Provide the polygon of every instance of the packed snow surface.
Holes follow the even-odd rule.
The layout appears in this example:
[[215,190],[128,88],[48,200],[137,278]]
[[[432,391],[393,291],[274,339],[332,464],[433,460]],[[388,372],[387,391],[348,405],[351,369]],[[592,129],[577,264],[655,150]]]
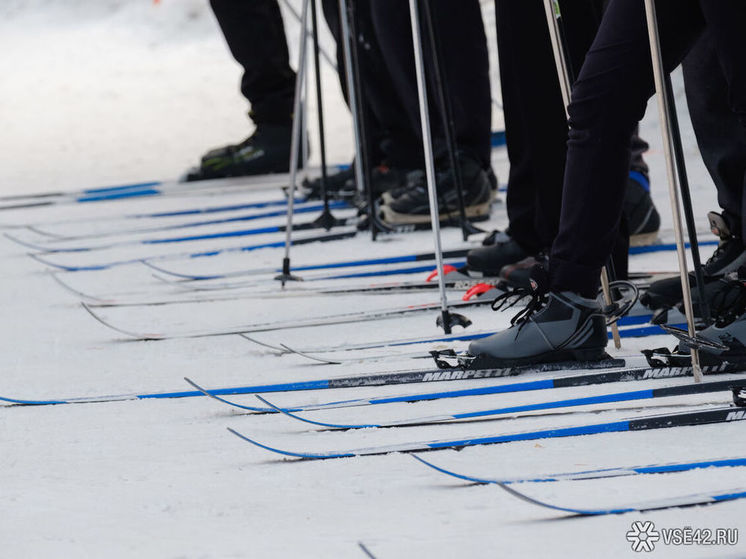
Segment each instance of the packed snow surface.
[[[283,450],[321,451],[494,434],[598,422],[728,403],[729,393],[568,409],[532,417],[391,429],[327,432],[282,416],[244,413],[204,397],[33,407],[0,407],[0,557],[364,557],[360,542],[376,557],[635,557],[625,536],[634,520],[653,521],[657,528],[739,528],[744,540],[746,501],[642,514],[560,520],[564,515],[522,502],[492,486],[470,486],[423,467],[406,454],[312,462],[287,461],[232,436],[226,426]],[[306,282],[288,287],[283,297],[271,273],[200,282],[204,287],[219,287],[221,281],[244,281],[239,288],[194,291],[137,261],[143,257],[173,273],[206,275],[279,266],[283,252],[278,247],[187,259],[184,255],[279,241],[278,233],[146,245],[141,241],[227,232],[283,224],[283,217],[197,226],[203,218],[244,216],[264,210],[236,210],[208,216],[132,217],[148,213],[280,200],[279,181],[237,180],[183,193],[170,183],[164,196],[80,205],[70,201],[42,208],[0,212],[2,230],[27,244],[96,250],[45,254],[50,263],[74,266],[133,261],[98,271],[58,272],[58,278],[79,295],[61,287],[45,266],[26,255],[35,250],[1,237],[0,396],[35,399],[190,390],[183,376],[211,388],[309,380],[430,367],[428,359],[411,359],[445,343],[324,354],[330,358],[352,359],[380,355],[382,360],[319,365],[297,355],[284,355],[236,336],[137,342],[96,322],[81,308],[80,299],[129,303],[162,301],[169,305],[98,307],[95,312],[121,328],[146,332],[184,332],[435,302],[435,291],[365,295],[317,295],[309,289],[424,278],[426,274]],[[237,92],[238,68],[230,58],[206,2],[195,0],[149,2],[5,1],[0,8],[1,73],[0,195],[66,190],[176,177],[206,149],[247,135],[246,105]],[[534,441],[427,453],[426,458],[441,466],[477,476],[507,478],[600,468],[743,456],[744,424],[738,423]],[[746,486],[743,467],[601,480],[520,485],[530,495],[564,506],[601,507]],[[306,417],[326,422],[369,423],[688,383],[689,378],[318,411]],[[384,320],[256,333],[258,341],[306,349],[347,343],[438,335],[434,311]],[[432,238],[425,232],[389,236],[374,245],[364,233],[353,239],[294,247],[294,265],[432,251]],[[270,402],[283,406],[515,382],[515,378],[268,394]],[[642,129],[648,142],[654,197],[664,220],[660,238],[669,243],[673,237],[655,107],[653,103]],[[325,68],[331,161],[343,164],[351,159],[349,120],[331,69]],[[700,162],[689,124],[682,112],[698,228],[707,240],[705,211],[716,208],[714,189]],[[746,550],[741,540],[736,547],[656,546],[654,556],[740,557]],[[674,251],[631,257],[631,271],[675,271]],[[469,307],[474,331],[506,327],[511,314]],[[674,345],[671,337],[626,338],[619,356],[631,356],[639,349]],[[474,246],[450,228],[443,234],[445,249]],[[496,203],[489,229],[507,225],[504,204]],[[502,180],[508,175],[505,152],[495,150],[495,169]],[[263,405],[250,394],[230,398],[245,405]],[[288,18],[292,45],[299,27]],[[312,220],[314,212],[296,216],[297,222]]]

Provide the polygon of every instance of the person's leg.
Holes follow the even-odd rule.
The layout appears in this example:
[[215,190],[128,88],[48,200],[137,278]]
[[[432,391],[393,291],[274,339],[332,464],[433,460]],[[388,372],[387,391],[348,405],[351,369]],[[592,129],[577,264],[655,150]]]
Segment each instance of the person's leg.
[[292,120],[292,116],[295,80],[295,73],[289,65],[287,43],[281,14],[276,0],[255,0],[247,1],[225,0],[209,0],[231,52],[238,63],[243,67],[244,73],[241,82],[241,91],[251,104],[250,116],[256,123],[283,124],[289,125]]
[[289,66],[288,53],[283,22],[276,0],[259,0],[247,2],[240,2],[229,0],[211,0],[211,5],[233,56],[244,69],[241,85],[241,91],[251,104],[249,115],[256,125],[253,134],[242,142],[213,149],[202,156],[200,166],[189,171],[185,177],[188,181],[288,171],[289,166],[291,134],[296,74]]
[[718,191],[718,201],[729,229],[734,236],[744,239],[746,223],[741,219],[746,212],[744,190],[746,186],[746,129],[741,125],[729,104],[729,86],[719,61],[714,31],[708,29],[686,58],[683,65],[687,101],[700,153]]
[[567,124],[556,74],[556,69],[540,0],[515,1],[509,0],[496,0],[497,39],[507,147],[510,165],[506,202],[510,235],[526,252],[534,254],[550,245],[557,231],[561,198],[561,184],[564,171]]
[[[600,269],[606,263],[617,236],[630,161],[630,139],[637,123],[644,116],[647,100],[654,91],[643,2],[612,0],[575,84],[570,109],[570,136],[563,192],[563,200],[559,234],[553,245],[550,261],[551,287],[552,291],[571,291],[593,298],[598,290]],[[664,61],[668,70],[678,65],[702,29],[704,22],[697,1],[658,0],[657,4]]]
[[719,61],[714,30],[708,29],[683,62],[685,86],[690,114],[700,153],[718,191],[718,201],[729,232],[743,242],[746,224],[742,218],[746,209],[744,191],[746,187],[746,131],[729,105],[729,87]]
[[[435,29],[441,44],[441,61],[444,83],[450,97],[454,123],[458,165],[463,182],[463,197],[467,218],[479,218],[489,214],[491,199],[491,184],[486,171],[490,164],[491,144],[490,140],[491,104],[487,49],[479,2],[471,0],[456,3],[449,0],[433,0],[429,2]],[[376,0],[371,3],[374,27],[396,93],[407,114],[407,124],[422,144],[419,103],[408,4],[403,0]],[[446,146],[442,113],[435,88],[432,54],[427,34],[427,27],[422,20],[423,53],[428,81],[430,123],[438,174],[436,178],[441,220],[453,222],[457,219],[459,203]],[[381,210],[384,221],[393,225],[429,223],[429,202],[424,174],[419,171],[410,175],[405,186],[385,198]]]
[[[430,3],[436,30],[442,45],[441,62],[448,79],[446,85],[449,89],[456,132],[456,141],[460,150],[467,151],[480,160],[485,168],[489,166],[491,147],[490,141],[491,105],[488,56],[479,2],[475,0],[456,2],[445,0],[435,0]],[[394,87],[408,117],[409,127],[421,138],[418,98],[408,4],[402,0],[376,0],[371,3],[373,20],[379,44]],[[445,150],[442,119],[436,105],[430,51],[423,24],[423,47],[428,70],[432,133],[437,157],[443,157]]]

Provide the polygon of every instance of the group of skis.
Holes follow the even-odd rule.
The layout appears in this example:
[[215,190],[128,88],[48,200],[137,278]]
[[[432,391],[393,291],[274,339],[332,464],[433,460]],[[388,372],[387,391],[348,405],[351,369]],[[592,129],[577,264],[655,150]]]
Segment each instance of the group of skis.
[[[442,251],[427,111],[423,110],[422,123],[435,251],[377,258],[315,261],[296,266],[290,265],[290,246],[343,240],[357,234],[355,212],[323,195],[321,204],[298,197],[296,188],[298,160],[291,161],[289,177],[273,177],[251,181],[259,190],[290,181],[286,198],[250,203],[213,204],[161,212],[110,216],[94,223],[88,232],[64,233],[70,222],[15,222],[18,230],[6,232],[6,237],[33,251],[32,257],[57,271],[55,279],[82,299],[83,308],[101,323],[121,333],[142,340],[240,335],[254,341],[252,333],[363,322],[437,310],[445,335],[406,339],[388,339],[328,347],[294,348],[278,343],[274,351],[299,354],[328,363],[339,362],[322,354],[376,348],[386,349],[474,339],[491,332],[450,333],[454,326],[469,326],[470,321],[450,309],[491,303],[505,288],[494,278],[473,278],[460,266],[470,244],[450,251]],[[746,419],[746,392],[742,364],[725,362],[700,366],[696,346],[688,364],[658,349],[638,356],[594,362],[492,367],[459,358],[455,351],[435,351],[433,366],[396,371],[238,387],[204,387],[189,379],[190,390],[87,397],[61,397],[40,400],[0,397],[9,406],[52,405],[171,398],[210,397],[221,404],[255,414],[276,414],[324,430],[390,429],[449,424],[504,417],[519,425],[522,417],[541,417],[542,412],[685,396],[713,394],[720,398],[714,403],[701,405],[676,400],[679,411],[649,414],[653,405],[624,406],[631,416],[620,419],[555,426],[538,430],[502,432],[475,437],[405,442],[364,448],[312,451],[281,449],[257,440],[243,430],[229,429],[234,436],[273,453],[306,461],[396,453],[412,453],[534,440],[737,422]],[[343,293],[373,293],[435,289],[441,294],[438,303],[200,329],[153,332],[123,328],[101,315],[100,308],[165,305],[258,297],[331,296]],[[522,477],[480,477],[454,472],[414,454],[416,459],[439,472],[474,483],[493,484],[528,502],[571,514],[598,515],[704,504],[746,498],[746,489],[673,496],[666,499],[595,509],[564,507],[542,502],[515,488],[518,483],[568,481],[681,472],[705,468],[744,467],[746,456],[703,458],[686,462],[628,466]],[[73,193],[53,193],[2,200],[0,211],[17,212],[159,196],[172,200],[185,195],[234,195],[246,182],[229,179],[207,183],[170,184],[149,183]],[[126,265],[147,266],[155,272],[166,290],[156,295],[139,292],[89,294],[70,286],[66,275],[82,271],[100,271]],[[412,393],[278,406],[266,396],[270,394],[440,382],[474,381],[467,387]],[[379,422],[335,423],[312,418],[323,410],[437,400],[441,400],[442,412],[432,416],[395,417]],[[170,264],[201,261],[221,255],[274,248],[285,249],[281,266],[204,272],[172,269]],[[538,398],[531,403],[460,411],[447,410],[454,398],[535,392]],[[691,340],[695,335],[678,201],[674,208],[675,247],[679,254],[686,315],[671,321],[687,325]],[[606,392],[572,398],[553,397],[552,389],[604,386],[633,381],[667,384],[632,390],[611,389]],[[657,326],[643,326],[650,316],[637,305],[619,321],[620,333],[638,336],[663,333]],[[364,154],[360,149],[360,124],[355,122],[358,184],[366,184]],[[421,106],[426,98],[421,53],[415,50]],[[401,279],[402,275],[431,271],[435,263],[437,282]],[[287,225],[243,227],[247,223],[287,215]],[[339,281],[387,276],[397,276],[395,281],[351,285]],[[264,241],[240,246],[223,246],[223,240],[260,236]],[[447,289],[470,288],[463,301],[448,301]],[[322,212],[318,220],[294,224],[293,215]],[[168,248],[204,242],[209,248],[196,252]],[[199,228],[236,225],[243,228],[202,234]],[[297,158],[300,127],[295,125],[291,153]],[[133,252],[138,256],[114,259],[107,254],[121,250]],[[692,251],[698,264],[696,231],[689,227]],[[231,396],[254,394],[258,402],[240,403]],[[674,146],[668,146],[669,170],[684,167],[672,161]],[[682,377],[705,375],[701,383],[682,383]],[[419,26],[415,0],[411,1],[413,26]],[[376,235],[375,213],[370,211],[367,223]],[[293,231],[327,231],[293,238]],[[330,220],[331,211],[346,212],[344,218]],[[294,274],[311,272],[300,286]],[[667,99],[664,84],[657,83],[661,99]],[[663,127],[670,128],[669,116],[662,110]],[[303,72],[305,49],[301,49],[300,67]],[[670,244],[647,250],[672,250]],[[278,232],[285,235],[284,242],[273,239]],[[506,378],[521,375],[520,382]],[[284,289],[277,288],[276,276]]]

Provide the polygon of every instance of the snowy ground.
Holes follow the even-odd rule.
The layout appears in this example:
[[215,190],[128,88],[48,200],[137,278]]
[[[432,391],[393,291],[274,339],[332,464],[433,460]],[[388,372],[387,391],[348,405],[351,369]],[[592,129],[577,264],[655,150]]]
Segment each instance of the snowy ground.
[[[425,469],[406,454],[305,463],[283,461],[228,434],[227,426],[282,448],[306,450],[344,449],[399,442],[476,436],[609,420],[703,404],[724,404],[727,394],[662,401],[644,411],[638,403],[601,406],[572,413],[452,425],[329,433],[275,415],[246,416],[205,398],[0,409],[0,557],[364,557],[357,543],[362,541],[376,557],[621,557],[633,555],[625,536],[633,520],[653,520],[657,527],[733,528],[746,529],[743,501],[702,508],[600,518],[569,519],[518,501],[494,487],[468,486]],[[0,42],[11,55],[1,59],[0,112],[2,116],[0,194],[77,188],[176,176],[206,148],[245,135],[244,105],[236,90],[238,74],[203,1],[136,3],[34,0],[3,3]],[[390,360],[333,366],[312,364],[297,356],[278,356],[237,336],[135,343],[95,322],[23,247],[2,237],[0,360],[2,397],[47,398],[188,389],[184,375],[212,388],[332,377],[421,367],[426,362],[396,355],[432,347],[391,349]],[[596,468],[739,456],[744,425],[735,424],[549,440],[428,453],[428,460],[474,475],[510,477]],[[0,225],[34,224],[56,234],[97,234],[90,244],[113,246],[90,252],[50,254],[57,264],[98,264],[148,256],[222,249],[275,240],[274,234],[159,246],[133,244],[141,239],[227,231],[248,226],[228,224],[157,233],[114,232],[161,225],[164,219],[131,219],[124,215],[277,199],[276,190],[230,188],[211,196],[201,194],[0,213]],[[261,297],[157,306],[99,309],[105,318],[130,329],[179,331],[434,301],[432,292],[405,295]],[[526,493],[568,506],[598,506],[746,486],[742,468],[618,479],[525,486]],[[336,422],[364,422],[431,415],[689,382],[683,379],[516,395],[489,396],[318,412],[314,419]],[[261,341],[308,347],[344,342],[437,334],[432,313],[391,320],[256,334]],[[97,297],[131,300],[197,297],[157,280],[141,263],[99,271],[61,273],[60,278],[74,288]],[[365,237],[293,249],[294,263],[432,250],[428,234],[418,233],[387,239],[373,246]],[[196,259],[164,258],[158,263],[173,271],[211,273],[278,265],[282,253],[272,249]],[[284,405],[485,385],[483,380],[440,384],[275,394],[269,399]],[[656,119],[652,110],[642,132],[653,145],[650,154],[655,198],[664,218],[663,239],[672,238]],[[687,126],[685,136],[700,230],[707,230],[703,213],[716,203]],[[327,88],[333,104],[333,161],[349,160],[349,127],[335,89]],[[743,542],[733,548],[657,547],[654,556],[737,557],[746,554]],[[674,252],[632,257],[631,270],[675,270]],[[467,309],[476,330],[501,327],[510,318],[484,309]],[[623,356],[645,347],[672,346],[670,338],[658,337],[625,341]],[[48,242],[42,235],[21,228],[8,231],[27,242]],[[491,226],[506,225],[505,206],[496,205]],[[455,231],[444,232],[445,248],[464,246]],[[494,155],[498,175],[506,177],[505,156],[500,150]],[[250,227],[282,223],[276,218],[254,222]],[[254,405],[253,396],[236,396],[235,401]],[[379,349],[342,356],[381,354]],[[188,224],[195,218],[170,218]]]

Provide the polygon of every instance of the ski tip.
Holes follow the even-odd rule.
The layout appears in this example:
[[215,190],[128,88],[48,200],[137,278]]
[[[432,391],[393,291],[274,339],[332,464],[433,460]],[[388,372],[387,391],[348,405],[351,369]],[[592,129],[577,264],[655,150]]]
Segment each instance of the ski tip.
[[226,429],[239,438],[251,444],[274,453],[295,458],[308,459],[318,459],[344,457],[350,457],[355,455],[349,453],[341,454],[319,454],[288,451],[272,447],[256,441],[229,427]]
[[117,327],[106,321],[99,315],[85,302],[81,301],[80,303],[83,309],[87,312],[97,321],[103,325],[111,329],[134,339],[144,341],[153,341],[165,339],[166,336],[162,334],[142,333],[131,332]]
[[3,236],[12,242],[20,246],[33,250],[40,252],[46,252],[49,250],[44,247],[35,244],[21,239],[9,232],[3,232]]
[[434,470],[454,478],[480,485],[494,484],[496,480],[484,479],[478,478],[457,473],[446,469],[436,465],[415,454],[411,454],[412,458]]
[[307,419],[293,413],[295,410],[281,408],[270,402],[258,394],[255,394],[256,398],[270,407],[277,412],[296,420],[313,425],[329,429],[335,429],[344,430],[353,429],[376,428],[381,427],[381,425],[375,424],[338,424],[321,422]]
[[334,365],[338,365],[343,364],[339,361],[335,361],[322,358],[311,355],[292,348],[281,342],[280,346],[284,351],[284,353],[288,353],[295,354],[318,363]]
[[184,380],[203,395],[225,404],[243,410],[260,413],[276,413],[274,409],[270,408],[260,408],[236,403],[226,399],[211,392],[196,383],[187,377],[184,377]]
[[275,346],[258,340],[252,337],[245,333],[241,333],[239,336],[251,342],[256,344],[273,350],[277,352],[282,355],[288,353],[288,351],[284,349],[283,350],[284,344],[281,344],[283,347]]
[[0,397],[0,402],[4,402],[13,406],[30,406],[53,405],[68,403],[62,400],[31,400],[17,399],[6,397]]

